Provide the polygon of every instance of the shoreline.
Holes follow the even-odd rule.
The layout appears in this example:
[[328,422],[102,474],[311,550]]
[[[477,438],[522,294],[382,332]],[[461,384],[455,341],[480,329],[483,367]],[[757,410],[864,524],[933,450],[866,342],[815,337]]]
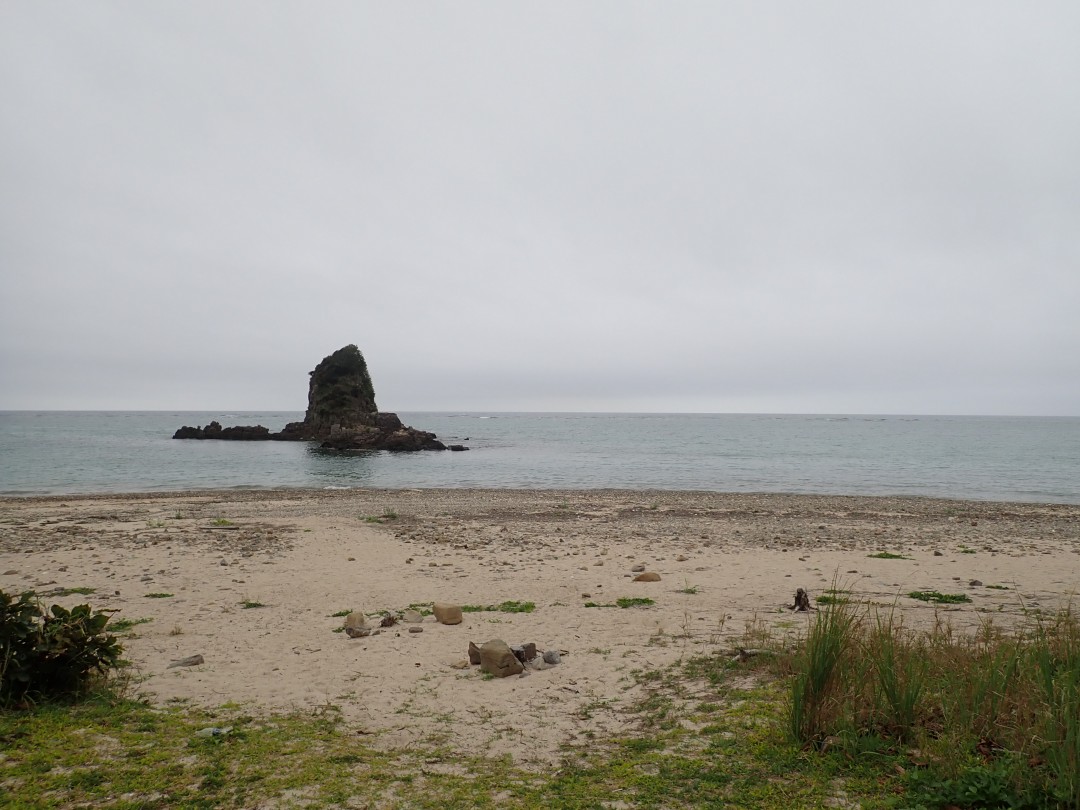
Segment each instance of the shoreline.
[[475,495],[491,493],[527,496],[531,494],[566,496],[608,495],[613,496],[638,494],[644,496],[759,498],[930,502],[1024,508],[1033,507],[1060,507],[1080,510],[1080,501],[996,499],[923,494],[832,492],[802,492],[766,490],[678,489],[639,487],[604,487],[598,488],[438,486],[365,487],[241,486],[237,487],[214,487],[165,490],[104,490],[52,493],[0,493],[0,504],[79,500],[123,499],[142,500],[196,498],[210,495],[235,495],[241,498],[288,497],[299,495],[332,497],[336,495],[384,493],[423,493]]
[[[813,615],[784,611],[799,586],[816,599],[833,587],[851,591],[850,599],[885,610],[896,609],[911,627],[928,627],[941,618],[963,632],[988,624],[1006,629],[1070,605],[1080,588],[1080,505],[907,497],[755,494],[654,490],[390,489],[313,490],[313,488],[0,497],[0,588],[7,591],[85,588],[93,593],[48,597],[66,606],[87,602],[138,624],[121,637],[139,680],[135,688],[159,705],[181,700],[205,707],[235,702],[270,711],[336,706],[347,723],[389,748],[437,738],[466,753],[511,754],[518,763],[549,764],[564,743],[619,731],[621,711],[638,693],[630,671],[662,668],[685,656],[731,650],[754,627],[782,636],[804,633]],[[467,612],[461,625],[440,625],[428,616],[414,633],[402,624],[367,638],[350,639],[340,632],[342,610],[395,611],[436,601],[487,607],[510,601],[534,602],[532,613]],[[474,667],[458,668],[469,645],[492,638],[564,652],[562,663],[524,678],[483,679]],[[965,595],[970,603],[934,606],[906,596],[917,589]],[[642,565],[661,576],[658,582],[633,582],[631,569]],[[169,669],[171,661],[199,653],[202,666]],[[622,599],[651,599],[654,604],[623,609],[614,604]]]

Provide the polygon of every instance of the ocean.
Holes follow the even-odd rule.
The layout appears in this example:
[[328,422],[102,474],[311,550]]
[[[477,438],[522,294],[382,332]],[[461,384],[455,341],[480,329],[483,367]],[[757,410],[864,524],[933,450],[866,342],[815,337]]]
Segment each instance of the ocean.
[[224,425],[261,424],[275,431],[304,415],[298,412],[112,412],[0,411],[0,495],[142,492],[218,488],[605,488],[921,496],[1007,501],[1080,503],[1080,418],[727,414],[455,413],[399,413],[405,424],[435,432],[444,442],[467,444],[469,452],[335,453],[305,443],[192,441],[170,439],[180,425],[204,425],[214,419]]

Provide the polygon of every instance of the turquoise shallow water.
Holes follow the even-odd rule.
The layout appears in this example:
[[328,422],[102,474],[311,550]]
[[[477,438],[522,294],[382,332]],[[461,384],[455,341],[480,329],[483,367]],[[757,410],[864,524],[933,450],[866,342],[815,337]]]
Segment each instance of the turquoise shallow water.
[[389,487],[636,488],[714,491],[915,495],[980,499],[1080,503],[1080,418],[774,415],[400,413],[406,423],[471,447],[467,453],[339,454],[301,443],[176,441],[169,437],[182,424],[262,424],[274,431],[303,416],[293,412],[156,412],[0,412],[0,493],[12,495],[262,487]]

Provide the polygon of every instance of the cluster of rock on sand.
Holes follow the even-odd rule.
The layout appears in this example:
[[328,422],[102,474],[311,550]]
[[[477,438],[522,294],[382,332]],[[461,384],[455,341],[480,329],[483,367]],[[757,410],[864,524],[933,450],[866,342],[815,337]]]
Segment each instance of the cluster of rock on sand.
[[[561,663],[561,652],[553,649],[540,651],[534,642],[511,646],[501,639],[492,639],[478,646],[470,641],[468,647],[468,657],[449,664],[452,669],[463,669],[476,664],[482,672],[496,677],[523,676],[530,673],[526,670],[541,671]],[[380,618],[378,626],[373,625],[365,613],[357,611],[350,612],[344,619],[343,629],[348,638],[363,638],[380,634],[383,628],[392,627],[402,622],[408,625],[408,633],[422,633],[423,612],[411,608],[398,613],[388,613]],[[463,620],[463,608],[459,605],[435,601],[432,607],[432,613],[436,622],[443,625],[460,625]]]

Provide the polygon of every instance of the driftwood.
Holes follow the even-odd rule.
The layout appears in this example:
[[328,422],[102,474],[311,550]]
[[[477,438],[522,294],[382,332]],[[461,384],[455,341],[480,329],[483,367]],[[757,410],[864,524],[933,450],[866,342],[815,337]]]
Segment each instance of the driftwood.
[[811,606],[808,593],[801,587],[796,590],[794,600],[794,604],[787,606],[788,609],[799,612],[805,612],[816,609]]

